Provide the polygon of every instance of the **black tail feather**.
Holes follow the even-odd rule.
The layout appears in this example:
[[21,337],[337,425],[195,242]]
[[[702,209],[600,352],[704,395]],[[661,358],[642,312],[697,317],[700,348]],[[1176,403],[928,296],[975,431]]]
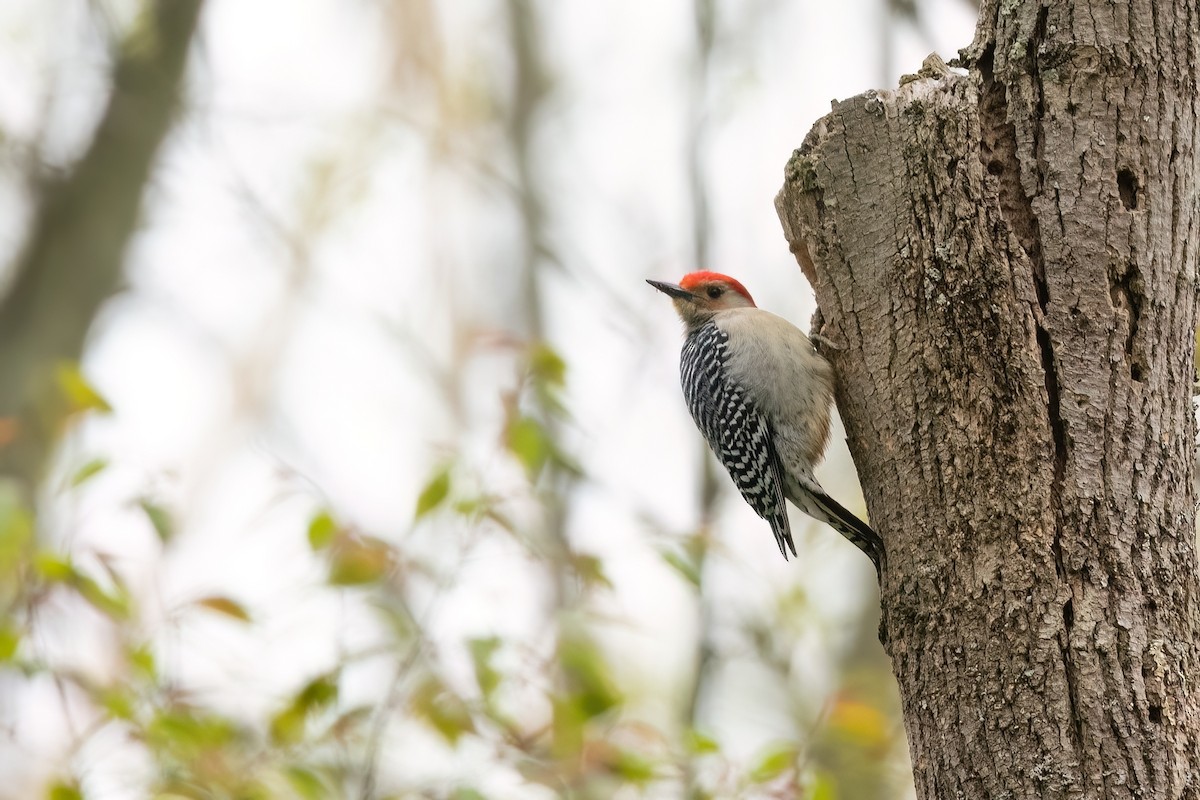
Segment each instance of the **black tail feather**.
[[808,486],[808,492],[825,516],[827,522],[871,559],[876,569],[878,578],[882,581],[882,572],[886,565],[886,550],[883,540],[876,531],[831,497],[822,491],[815,491]]
[[782,506],[781,513],[776,514],[769,518],[770,524],[780,551],[784,558],[788,560],[788,549],[790,549],[792,557],[796,557],[797,553],[790,528],[790,522],[786,510],[786,506]]

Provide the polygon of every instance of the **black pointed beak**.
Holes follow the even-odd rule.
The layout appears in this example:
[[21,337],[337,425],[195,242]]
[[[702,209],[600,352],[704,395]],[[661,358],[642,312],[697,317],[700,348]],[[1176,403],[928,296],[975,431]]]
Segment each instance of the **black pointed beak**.
[[684,299],[693,301],[697,299],[695,295],[679,286],[674,284],[647,279],[647,283],[665,294],[673,298]]

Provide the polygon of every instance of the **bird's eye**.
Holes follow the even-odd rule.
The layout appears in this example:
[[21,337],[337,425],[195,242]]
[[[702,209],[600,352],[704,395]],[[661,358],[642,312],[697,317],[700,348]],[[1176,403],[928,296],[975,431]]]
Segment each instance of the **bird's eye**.
[[709,298],[715,299],[720,297],[723,293],[723,289],[719,286],[710,286],[707,290],[707,294]]

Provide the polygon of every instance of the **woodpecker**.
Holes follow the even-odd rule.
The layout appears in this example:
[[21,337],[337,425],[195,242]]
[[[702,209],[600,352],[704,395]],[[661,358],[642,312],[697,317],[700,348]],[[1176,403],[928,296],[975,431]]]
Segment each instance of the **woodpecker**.
[[741,282],[720,273],[703,271],[686,274],[678,285],[648,279],[649,284],[670,297],[687,330],[679,364],[683,393],[695,423],[751,508],[770,524],[783,558],[796,554],[784,498],[809,515],[831,526],[870,557],[880,578],[885,560],[884,542],[876,532],[826,493],[813,474],[828,442],[834,378],[831,365],[815,349],[807,336],[787,321],[758,307]]

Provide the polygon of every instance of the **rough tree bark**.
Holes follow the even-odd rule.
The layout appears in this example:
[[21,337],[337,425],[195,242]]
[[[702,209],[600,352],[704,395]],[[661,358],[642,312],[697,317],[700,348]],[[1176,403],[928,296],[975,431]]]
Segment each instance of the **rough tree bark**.
[[872,518],[890,548],[882,595],[889,651],[900,688],[920,798],[1200,798],[1200,616],[1195,548],[1193,357],[1197,304],[1200,22],[1196,0],[984,0],[975,40],[954,74],[932,63],[893,92],[871,92],[834,105],[791,159],[777,204],[787,238],[817,293],[820,332],[841,348],[828,353],[840,374],[839,403]]

